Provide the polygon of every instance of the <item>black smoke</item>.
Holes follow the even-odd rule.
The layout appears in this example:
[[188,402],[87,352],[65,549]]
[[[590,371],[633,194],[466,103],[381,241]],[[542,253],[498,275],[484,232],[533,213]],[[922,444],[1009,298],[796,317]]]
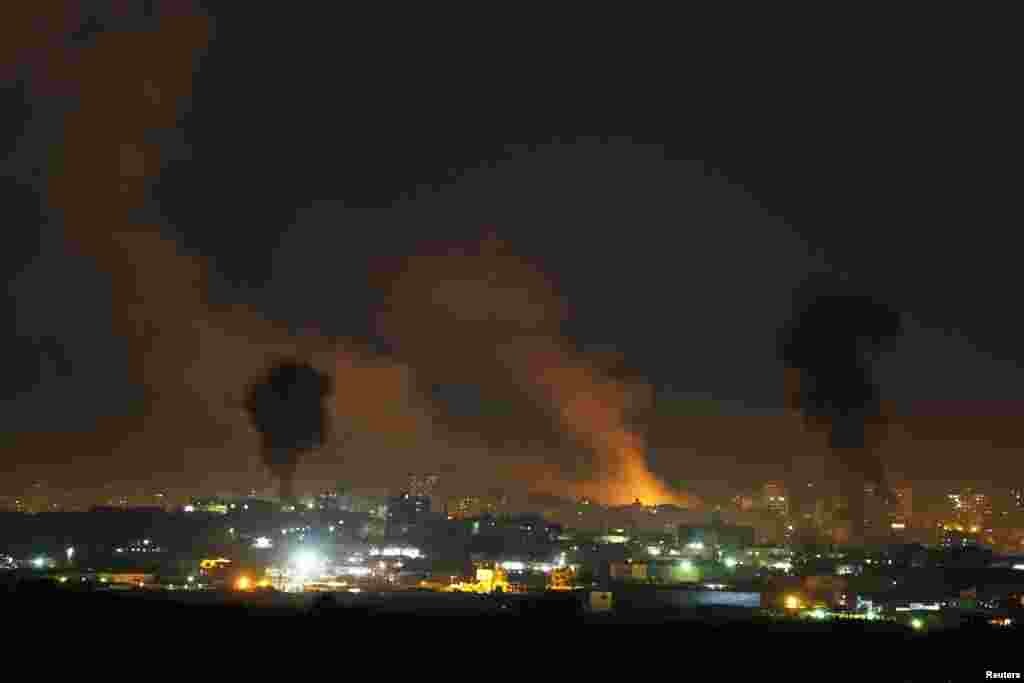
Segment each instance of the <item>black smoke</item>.
[[301,455],[322,445],[326,438],[328,420],[325,400],[331,391],[331,379],[308,363],[288,360],[275,363],[265,377],[249,386],[247,408],[254,425],[261,436],[262,444],[261,452],[265,464],[279,481],[282,501],[290,501],[294,496],[294,478]]
[[901,316],[897,311],[870,296],[855,292],[844,280],[827,275],[807,279],[795,292],[792,318],[780,330],[779,351],[785,366],[796,375],[798,386],[793,399],[808,427],[826,430],[830,448],[843,475],[839,483],[847,506],[854,535],[862,532],[864,485],[871,482],[884,497],[891,499],[883,465],[875,448],[879,433],[873,426],[882,423],[880,394],[872,376],[873,365],[886,341],[902,333]]

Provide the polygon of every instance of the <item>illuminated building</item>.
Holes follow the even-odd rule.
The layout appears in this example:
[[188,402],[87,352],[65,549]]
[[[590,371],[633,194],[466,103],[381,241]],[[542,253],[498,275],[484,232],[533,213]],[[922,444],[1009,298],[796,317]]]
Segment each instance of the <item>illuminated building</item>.
[[990,497],[986,494],[974,491],[969,488],[959,492],[950,493],[947,497],[956,522],[966,528],[973,529],[988,530],[992,528],[993,509]]
[[446,512],[449,519],[458,520],[473,518],[482,516],[491,512],[490,506],[486,505],[482,498],[473,496],[468,496],[449,499],[446,504]]
[[787,517],[789,513],[789,502],[785,487],[782,483],[776,482],[769,482],[763,485],[762,494],[762,501],[763,507],[783,517]]
[[864,529],[865,537],[877,540],[888,537],[892,532],[892,520],[894,508],[882,495],[875,484],[865,484],[864,511]]

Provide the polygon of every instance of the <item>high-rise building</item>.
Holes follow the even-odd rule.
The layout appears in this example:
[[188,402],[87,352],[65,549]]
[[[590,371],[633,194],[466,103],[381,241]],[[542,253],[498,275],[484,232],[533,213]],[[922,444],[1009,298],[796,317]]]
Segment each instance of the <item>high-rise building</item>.
[[765,508],[784,517],[788,516],[789,508],[785,486],[779,482],[769,482],[763,485],[762,494],[762,503]]
[[891,513],[893,508],[883,496],[876,485],[872,483],[867,483],[864,488],[864,529],[865,537],[877,539],[887,537],[891,531]]
[[913,515],[913,496],[912,488],[908,486],[900,486],[893,489],[893,493],[895,500],[895,504],[893,508],[893,522],[910,526]]
[[972,533],[977,533],[981,530],[991,529],[993,522],[993,508],[991,499],[987,494],[978,492],[971,489],[966,489],[961,491],[948,494],[948,498],[955,521]]

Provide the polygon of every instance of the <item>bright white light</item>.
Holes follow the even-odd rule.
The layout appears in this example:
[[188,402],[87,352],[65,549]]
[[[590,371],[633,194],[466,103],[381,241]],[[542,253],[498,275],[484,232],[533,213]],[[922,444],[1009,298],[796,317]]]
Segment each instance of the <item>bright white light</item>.
[[1012,565],[1012,569],[1017,570],[1024,570],[1024,564],[1017,563],[1019,564],[1016,564]]
[[334,525],[330,525],[328,528],[328,529],[330,533],[334,533],[335,529],[335,527]]
[[32,562],[34,567],[39,568],[43,568],[46,562],[45,558],[41,557],[36,557],[38,558],[34,558]]
[[661,553],[661,548],[656,546],[650,546],[646,549],[648,553],[653,556],[659,556]]
[[195,511],[195,506],[193,505],[185,505],[183,509],[185,513],[191,513]]
[[294,559],[294,563],[299,572],[304,575],[310,574],[316,570],[320,564],[320,560],[314,552],[310,551],[303,551],[296,554]]
[[918,618],[911,619],[910,625],[916,630],[920,630],[924,625],[922,620]]
[[347,590],[349,591],[347,592],[354,593],[361,593],[361,589],[357,588],[351,588]]
[[371,573],[371,569],[363,566],[351,566],[349,567],[343,567],[340,573],[345,575],[356,576],[366,576]]
[[73,547],[68,547],[65,552],[68,560],[70,561],[73,557],[75,552]]
[[143,542],[143,544],[148,546],[151,542],[150,539],[144,539]]
[[770,565],[771,568],[780,570],[785,571],[790,571],[792,568],[792,564],[787,561],[783,561],[779,562],[776,562]]
[[704,550],[704,544],[698,541],[689,543],[688,543],[686,547],[691,550],[700,551]]
[[738,563],[736,559],[731,557],[727,557],[724,561],[725,566],[729,568],[735,568]]
[[187,578],[187,582],[189,583],[193,583],[195,580],[194,576],[190,575]]
[[267,537],[258,537],[255,541],[253,545],[254,548],[264,549],[268,549],[273,547],[271,539]]
[[691,571],[693,568],[693,563],[689,560],[684,560],[679,561],[679,567],[684,571]]
[[509,561],[501,563],[502,568],[509,571],[520,571],[525,570],[526,566],[523,562],[515,561]]

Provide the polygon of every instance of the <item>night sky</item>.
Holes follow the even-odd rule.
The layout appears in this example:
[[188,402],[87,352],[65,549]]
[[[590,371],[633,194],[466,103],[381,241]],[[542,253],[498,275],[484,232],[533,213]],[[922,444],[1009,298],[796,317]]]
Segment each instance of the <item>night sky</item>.
[[[608,136],[521,132],[491,123],[496,100],[448,106],[432,84],[375,78],[347,66],[361,55],[358,45],[317,39],[307,22],[191,14],[184,3],[169,3],[158,18],[107,11],[96,17],[59,13],[8,40],[2,105],[22,122],[1,139],[6,242],[0,261],[6,280],[0,476],[11,493],[34,480],[93,489],[110,482],[162,488],[248,488],[269,481],[243,409],[244,388],[276,354],[301,355],[335,377],[335,439],[300,465],[300,487],[346,482],[357,488],[392,489],[411,471],[442,470],[452,489],[525,491],[541,475],[586,480],[596,466],[593,424],[618,419],[643,441],[652,472],[702,496],[775,478],[790,455],[813,463],[823,445],[787,413],[775,333],[791,314],[792,290],[812,273],[831,273],[904,313],[906,332],[882,355],[876,378],[892,424],[880,451],[895,480],[1020,483],[1024,399],[1016,251],[1008,246],[1018,210],[1006,215],[1008,186],[984,159],[987,130],[959,145],[954,123],[922,118],[902,107],[813,127],[753,124],[697,145],[688,126],[635,122]],[[566,405],[583,387],[611,410]]]

